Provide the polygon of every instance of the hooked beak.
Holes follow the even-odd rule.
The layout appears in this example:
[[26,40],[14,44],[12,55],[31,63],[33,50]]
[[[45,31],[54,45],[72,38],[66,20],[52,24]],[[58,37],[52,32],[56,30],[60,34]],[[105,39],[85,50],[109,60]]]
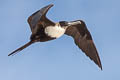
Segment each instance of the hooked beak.
[[69,23],[68,21],[68,26],[73,26],[74,25],[81,24],[81,22],[79,21],[70,21]]

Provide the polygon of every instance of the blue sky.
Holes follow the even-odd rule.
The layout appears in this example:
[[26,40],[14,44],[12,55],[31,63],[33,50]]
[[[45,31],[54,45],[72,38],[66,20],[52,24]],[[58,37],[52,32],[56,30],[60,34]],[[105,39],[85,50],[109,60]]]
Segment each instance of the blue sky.
[[[120,46],[120,39],[119,35],[120,33],[120,0],[65,0],[0,0],[0,22],[1,26],[0,33],[0,80],[120,80]],[[29,37],[31,33],[29,26],[27,22],[27,19],[31,14],[50,3],[53,3],[54,5],[50,10],[47,15],[47,17],[56,22],[63,20],[67,20],[68,21],[81,19],[85,21],[87,25],[87,26],[91,33],[94,41],[99,53],[103,67],[103,71],[102,71],[87,57],[85,55],[74,43],[73,39],[70,37],[65,35],[58,39],[51,41],[43,43],[36,43],[27,48],[16,55],[11,57],[6,56],[10,53],[10,52],[21,46],[29,41]]]

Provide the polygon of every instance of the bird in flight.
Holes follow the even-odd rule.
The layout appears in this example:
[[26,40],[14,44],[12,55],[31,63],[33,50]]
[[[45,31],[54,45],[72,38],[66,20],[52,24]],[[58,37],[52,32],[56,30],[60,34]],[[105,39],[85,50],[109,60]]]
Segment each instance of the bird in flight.
[[75,43],[86,55],[98,65],[101,69],[102,71],[102,67],[100,59],[96,48],[92,39],[91,35],[86,26],[85,22],[81,20],[69,21],[61,21],[56,23],[50,20],[46,17],[46,15],[48,11],[53,5],[54,4],[50,4],[42,8],[36,12],[31,15],[28,19],[28,22],[32,33],[30,37],[30,41],[21,47],[10,53],[8,56],[15,54],[20,51],[32,44],[36,42],[43,42],[53,40],[58,38],[65,34],[69,36],[73,37]]

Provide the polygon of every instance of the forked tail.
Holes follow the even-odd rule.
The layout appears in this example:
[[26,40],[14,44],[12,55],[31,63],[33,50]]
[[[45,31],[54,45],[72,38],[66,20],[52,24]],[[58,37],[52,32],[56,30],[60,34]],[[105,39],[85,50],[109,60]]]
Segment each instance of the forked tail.
[[24,49],[33,43],[34,43],[34,41],[30,41],[21,47],[12,52],[7,56],[9,56],[13,55],[20,51]]

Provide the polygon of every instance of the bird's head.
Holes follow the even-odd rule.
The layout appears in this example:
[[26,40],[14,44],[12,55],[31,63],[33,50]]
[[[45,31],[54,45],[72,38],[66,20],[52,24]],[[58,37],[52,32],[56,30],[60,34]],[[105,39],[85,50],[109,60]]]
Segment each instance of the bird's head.
[[77,21],[69,21],[71,22],[64,21],[60,21],[59,23],[61,27],[67,27],[79,24],[83,23],[79,20],[75,20]]
[[60,21],[59,24],[62,28],[67,28],[69,25],[67,21]]

